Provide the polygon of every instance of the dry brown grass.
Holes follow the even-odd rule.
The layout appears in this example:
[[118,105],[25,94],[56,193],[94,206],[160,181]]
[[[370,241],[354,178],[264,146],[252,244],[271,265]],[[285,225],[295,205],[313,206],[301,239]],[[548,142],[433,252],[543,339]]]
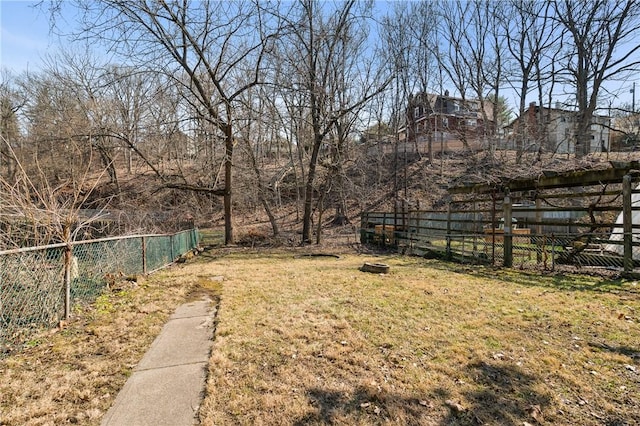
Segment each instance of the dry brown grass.
[[23,350],[0,360],[0,425],[51,425],[70,424],[97,425],[110,406],[129,375],[175,308],[190,297],[190,293],[201,291],[196,277],[181,275],[178,268],[161,272],[137,283],[120,283],[119,287],[101,295],[94,304],[75,309],[74,319],[60,329],[45,331],[33,338]]
[[[475,268],[458,273],[451,266],[415,258],[350,256],[339,258],[296,258],[291,254],[243,254],[218,257],[214,262],[190,266],[201,273],[213,273],[225,276],[206,398],[201,412],[202,424],[502,424],[640,424],[640,373],[639,288],[633,283],[612,283],[589,277],[545,277]],[[393,272],[385,276],[360,273],[357,268],[369,259],[390,263]]]
[[[640,424],[640,288],[633,282],[610,282],[590,277],[541,276],[477,267],[464,267],[416,258],[347,254],[338,259],[327,257],[303,257],[296,251],[284,252],[219,249],[155,275],[133,287],[105,294],[97,303],[76,313],[76,319],[60,331],[44,333],[22,352],[0,360],[0,425],[98,424],[131,371],[176,306],[203,293],[222,292],[206,395],[200,413],[203,425],[252,424],[419,424],[423,425],[474,424]],[[357,269],[366,261],[386,262],[392,267],[389,275],[365,274]],[[223,276],[222,289],[206,287],[210,276]]]

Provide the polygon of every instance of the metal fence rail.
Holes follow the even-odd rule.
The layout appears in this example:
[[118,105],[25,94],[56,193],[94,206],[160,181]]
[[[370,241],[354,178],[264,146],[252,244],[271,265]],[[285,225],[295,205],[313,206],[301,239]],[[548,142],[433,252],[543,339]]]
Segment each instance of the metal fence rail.
[[176,258],[197,246],[199,242],[199,234],[196,228],[170,235],[152,235],[132,236],[77,242],[19,249],[0,252],[0,350],[23,344],[34,330],[54,325],[60,320],[68,316],[73,305],[80,302],[92,301],[105,287],[110,276],[116,277],[153,272],[173,262]]

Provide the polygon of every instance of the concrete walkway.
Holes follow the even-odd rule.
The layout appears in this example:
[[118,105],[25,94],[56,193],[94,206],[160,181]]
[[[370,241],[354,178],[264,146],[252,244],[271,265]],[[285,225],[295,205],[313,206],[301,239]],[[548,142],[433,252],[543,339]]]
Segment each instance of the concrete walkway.
[[101,426],[186,426],[195,424],[197,412],[202,399],[212,343],[215,308],[209,299],[185,304],[179,307],[164,327],[117,396],[113,405],[102,420]]

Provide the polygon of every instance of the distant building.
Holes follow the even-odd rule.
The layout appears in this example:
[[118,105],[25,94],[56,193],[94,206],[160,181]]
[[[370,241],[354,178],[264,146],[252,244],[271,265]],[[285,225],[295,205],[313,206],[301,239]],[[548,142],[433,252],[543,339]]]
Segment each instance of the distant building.
[[640,149],[640,114],[636,113],[621,117],[616,117],[613,121],[611,135],[611,147],[613,151],[628,151]]
[[[475,99],[466,99],[450,96],[447,90],[443,95],[420,92],[416,95],[410,96],[406,116],[406,125],[400,129],[400,141],[406,141],[408,145],[424,146],[430,138],[434,144],[434,149],[439,150],[441,142],[446,151],[462,149],[465,145],[473,149],[481,149],[484,138],[493,132],[493,104],[489,102],[481,102]],[[483,119],[486,115],[488,122]]]
[[[562,109],[559,104],[554,108],[538,106],[533,101],[521,117],[516,118],[506,127],[507,135],[504,149],[517,149],[519,143],[522,142],[522,149],[526,151],[538,151],[541,147],[544,152],[565,153],[575,153],[577,111]],[[593,115],[592,119],[590,138],[585,142],[586,152],[604,152],[610,150],[610,136],[611,118],[607,116]]]

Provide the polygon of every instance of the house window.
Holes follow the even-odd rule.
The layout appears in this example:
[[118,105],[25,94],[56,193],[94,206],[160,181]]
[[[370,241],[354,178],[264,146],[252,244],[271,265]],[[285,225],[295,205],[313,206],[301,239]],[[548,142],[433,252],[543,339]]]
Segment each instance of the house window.
[[448,129],[449,124],[448,117],[443,117],[442,120],[442,124],[443,128]]
[[419,133],[421,132],[422,128],[421,122],[420,124],[419,122],[416,126],[416,132]]
[[473,127],[477,126],[477,119],[467,119],[466,121],[466,125],[469,127]]
[[416,118],[420,117],[420,107],[415,107],[414,110],[414,118]]

